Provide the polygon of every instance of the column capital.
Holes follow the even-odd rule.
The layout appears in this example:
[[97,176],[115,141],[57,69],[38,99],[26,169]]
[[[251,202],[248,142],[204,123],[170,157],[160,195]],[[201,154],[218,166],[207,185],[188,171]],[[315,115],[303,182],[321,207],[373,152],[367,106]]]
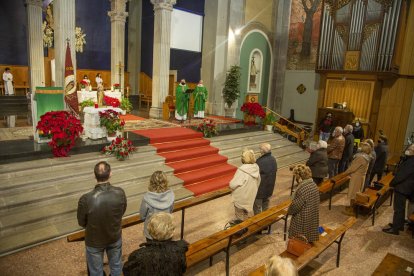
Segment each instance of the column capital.
[[160,9],[164,9],[172,11],[173,9],[173,5],[177,4],[176,3],[176,0],[151,0],[151,2],[154,6],[154,10]]
[[111,22],[116,21],[121,21],[125,23],[126,21],[127,15],[128,17],[128,12],[116,11],[110,11],[109,10],[108,15],[111,19]]
[[25,0],[25,4],[28,5],[30,5],[42,7],[42,0]]

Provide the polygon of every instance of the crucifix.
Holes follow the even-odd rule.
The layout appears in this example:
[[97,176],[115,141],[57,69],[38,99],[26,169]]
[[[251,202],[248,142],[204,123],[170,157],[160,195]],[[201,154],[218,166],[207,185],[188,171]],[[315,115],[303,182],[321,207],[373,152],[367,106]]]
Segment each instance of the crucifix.
[[118,70],[119,80],[120,90],[123,97],[123,92],[122,85],[123,85],[121,80],[122,72],[122,68],[124,67],[120,61],[116,66],[117,68],[118,66]]

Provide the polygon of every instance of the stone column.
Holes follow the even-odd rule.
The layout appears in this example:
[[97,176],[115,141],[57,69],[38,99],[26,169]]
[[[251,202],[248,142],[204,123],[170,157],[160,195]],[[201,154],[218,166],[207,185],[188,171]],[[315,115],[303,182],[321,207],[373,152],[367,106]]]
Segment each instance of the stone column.
[[125,62],[124,58],[125,54],[125,29],[126,17],[129,15],[126,11],[126,4],[129,0],[109,0],[111,3],[111,11],[108,12],[108,16],[110,17],[111,21],[111,84],[118,83],[121,85],[121,89],[125,88],[124,77],[124,70]]
[[26,0],[26,7],[28,22],[28,51],[29,61],[30,91],[34,93],[36,86],[45,86],[44,55],[43,51],[42,16],[42,0]]
[[55,85],[63,87],[64,85],[65,63],[65,58],[67,43],[68,38],[71,51],[71,55],[73,66],[75,78],[76,80],[76,65],[75,42],[75,1],[71,0],[54,0],[53,3],[54,30],[55,65],[56,70],[55,75]]
[[150,117],[155,118],[162,118],[162,104],[168,94],[169,84],[170,55],[171,15],[175,3],[176,5],[176,0],[151,0],[151,2],[154,6],[154,31],[153,64],[152,93],[152,105],[150,111]]
[[131,90],[131,95],[137,95],[139,90],[139,76],[141,69],[141,31],[142,9],[142,0],[137,0],[133,1],[130,1],[129,6],[128,37],[128,65],[129,79],[129,83]]

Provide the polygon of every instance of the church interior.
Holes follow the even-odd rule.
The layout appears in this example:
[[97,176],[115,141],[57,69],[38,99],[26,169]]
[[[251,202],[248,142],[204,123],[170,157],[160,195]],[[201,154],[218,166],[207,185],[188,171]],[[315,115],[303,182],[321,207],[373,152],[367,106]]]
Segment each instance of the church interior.
[[[127,203],[122,220],[122,262],[146,240],[140,206],[155,171],[164,171],[175,200],[172,212],[175,229],[172,240],[185,240],[188,244],[185,275],[282,275],[266,274],[268,260],[276,254],[292,261],[299,275],[414,275],[414,167],[408,167],[411,195],[402,195],[395,184],[414,152],[414,103],[414,4],[411,0],[26,0],[0,1],[0,29],[2,50],[0,54],[0,192],[0,275],[88,275],[85,228],[79,225],[77,215],[79,197],[95,188],[94,165],[104,161],[111,165],[110,184],[125,191]],[[315,185],[319,195],[319,240],[309,244],[311,248],[299,255],[292,255],[288,247],[292,239],[289,226],[293,224],[290,206],[298,195],[302,183],[294,169],[297,164],[308,164],[316,146],[328,149],[326,172]],[[252,149],[257,160],[266,154],[262,145],[267,145],[278,166],[268,209],[257,214],[250,210],[248,218],[231,227],[227,224],[235,218],[234,190],[230,185],[245,163],[241,152]],[[375,176],[370,177],[367,160],[361,186],[351,200],[351,215],[347,210],[355,173],[347,173],[370,138],[375,144],[369,151],[375,152],[386,143],[384,163]],[[344,163],[344,169],[331,175],[331,160],[344,161],[328,154],[343,130],[345,135],[352,135],[350,160]],[[395,222],[397,198],[404,197],[404,226],[392,235],[385,231]],[[109,259],[104,258],[104,272],[110,276]]]

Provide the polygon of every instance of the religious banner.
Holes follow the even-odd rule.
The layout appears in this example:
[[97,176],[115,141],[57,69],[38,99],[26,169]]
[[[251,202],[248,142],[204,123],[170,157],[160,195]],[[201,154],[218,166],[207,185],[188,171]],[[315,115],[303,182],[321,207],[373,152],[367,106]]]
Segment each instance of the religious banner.
[[75,79],[72,61],[70,51],[69,41],[67,45],[65,61],[65,80],[64,84],[65,94],[65,101],[66,103],[69,107],[72,113],[77,114],[79,113],[78,102],[78,100],[76,90]]

